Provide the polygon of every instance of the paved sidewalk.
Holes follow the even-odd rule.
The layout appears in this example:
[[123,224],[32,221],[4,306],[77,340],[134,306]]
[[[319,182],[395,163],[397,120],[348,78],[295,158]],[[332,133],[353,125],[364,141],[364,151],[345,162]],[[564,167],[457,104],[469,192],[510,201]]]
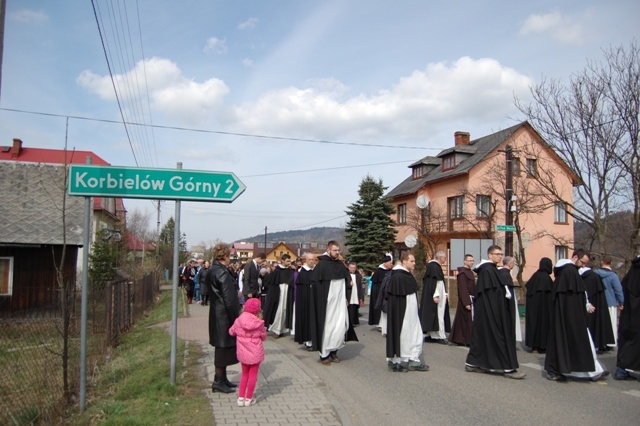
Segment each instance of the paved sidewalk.
[[[305,368],[304,364],[270,337],[264,343],[266,357],[260,368],[260,372],[254,395],[258,403],[251,407],[240,407],[236,406],[237,394],[212,393],[210,388],[214,375],[214,367],[213,363],[214,349],[208,343],[208,319],[209,307],[196,304],[188,305],[189,317],[178,319],[178,338],[195,342],[203,348],[205,355],[203,362],[206,366],[208,386],[204,391],[210,400],[216,424],[223,425],[251,424],[270,425],[350,425],[351,421],[342,406],[335,400],[325,393],[326,388],[319,378]],[[240,363],[227,368],[228,378],[237,384],[240,379]],[[170,323],[164,323],[165,328],[170,332]]]

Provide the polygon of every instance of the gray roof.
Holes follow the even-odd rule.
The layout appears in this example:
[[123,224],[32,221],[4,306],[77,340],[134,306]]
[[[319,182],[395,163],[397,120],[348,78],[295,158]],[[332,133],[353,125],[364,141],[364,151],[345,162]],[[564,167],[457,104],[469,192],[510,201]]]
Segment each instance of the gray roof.
[[[425,173],[422,178],[414,180],[410,174],[405,180],[386,194],[386,197],[393,198],[416,193],[422,187],[428,183],[455,176],[468,173],[470,170],[527,122],[524,122],[511,127],[484,137],[479,138],[472,141],[467,146],[459,146],[443,150],[437,157],[450,153],[457,152],[468,154],[472,154],[456,165],[454,169],[443,171],[441,167],[435,167]],[[432,165],[434,157],[428,156],[410,165],[409,167],[415,166],[422,163]],[[438,157],[438,166],[442,163]]]
[[[63,244],[62,220],[63,216],[62,211],[63,198],[66,191],[64,187],[65,166],[59,165],[0,161],[0,222],[0,244],[38,244],[59,245]],[[79,246],[83,244],[84,210],[84,198],[66,196],[66,244]]]

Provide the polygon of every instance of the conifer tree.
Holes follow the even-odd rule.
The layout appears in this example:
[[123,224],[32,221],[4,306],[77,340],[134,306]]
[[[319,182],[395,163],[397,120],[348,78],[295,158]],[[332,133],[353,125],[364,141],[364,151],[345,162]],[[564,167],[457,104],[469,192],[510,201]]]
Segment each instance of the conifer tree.
[[385,188],[381,179],[377,181],[368,174],[362,181],[358,192],[360,198],[348,207],[346,213],[350,218],[345,229],[346,244],[349,248],[349,260],[354,261],[367,272],[375,270],[386,252],[392,252],[394,248],[394,242],[396,233],[395,222],[390,216],[396,212],[389,199],[383,197]]

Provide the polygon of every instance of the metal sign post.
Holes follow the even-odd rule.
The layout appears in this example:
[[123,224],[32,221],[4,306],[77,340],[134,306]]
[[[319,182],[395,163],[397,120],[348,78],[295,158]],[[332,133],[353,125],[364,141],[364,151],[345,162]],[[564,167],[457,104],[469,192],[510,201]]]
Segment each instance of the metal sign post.
[[80,411],[84,411],[86,402],[86,367],[88,280],[88,260],[91,231],[91,196],[107,197],[170,200],[176,200],[174,239],[172,290],[171,357],[171,384],[176,385],[177,326],[179,245],[180,241],[180,201],[224,202],[230,203],[243,193],[246,187],[233,173],[204,171],[182,170],[182,163],[177,163],[177,169],[145,169],[129,167],[105,166],[91,166],[91,158],[87,156],[87,165],[69,165],[69,177],[68,194],[72,196],[85,196],[85,228],[84,241],[85,253],[83,263],[81,304],[80,361]]

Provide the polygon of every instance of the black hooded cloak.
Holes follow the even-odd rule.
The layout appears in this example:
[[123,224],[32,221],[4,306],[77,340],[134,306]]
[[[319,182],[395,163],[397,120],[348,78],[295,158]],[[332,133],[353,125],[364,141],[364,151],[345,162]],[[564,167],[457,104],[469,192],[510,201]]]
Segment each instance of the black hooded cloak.
[[624,299],[624,308],[620,313],[618,333],[618,344],[617,367],[636,371],[640,371],[640,256],[633,261],[630,269],[623,279],[622,284]]
[[547,258],[542,258],[539,263],[539,269],[534,273],[526,284],[525,338],[525,346],[529,348],[544,352],[546,350],[551,319],[552,299],[553,282],[550,276],[553,270],[553,265],[551,259]]
[[580,276],[577,267],[571,263],[553,269],[555,276],[552,307],[552,314],[544,368],[548,372],[563,374],[568,374],[572,372],[590,372],[595,370],[595,365],[592,353],[586,317],[586,298],[584,282]]
[[301,344],[308,341],[312,341],[313,330],[311,318],[315,315],[315,309],[313,301],[313,295],[311,285],[313,278],[312,276],[314,269],[307,269],[303,266],[299,272],[295,284],[296,288],[295,309],[295,321],[294,340]]
[[515,340],[513,336],[513,321],[508,311],[509,307],[514,302],[506,298],[505,286],[497,268],[493,262],[483,262],[474,270],[477,272],[476,293],[474,308],[474,316],[470,349],[466,360],[466,364],[487,370],[504,371],[516,370],[519,366],[516,353]]
[[[312,287],[315,309],[315,317],[312,318],[314,330],[312,342],[312,349],[322,351],[322,341],[324,334],[324,330],[327,308],[327,302],[332,280],[345,279],[345,285],[351,278],[348,268],[338,259],[333,259],[328,254],[324,254],[318,257],[318,263],[314,269]],[[345,337],[345,341],[358,341],[357,335],[350,323]],[[347,309],[346,301],[343,308]]]
[[374,272],[371,277],[371,290],[369,302],[369,316],[368,325],[378,325],[380,321],[381,310],[376,307],[378,303],[378,298],[381,297],[381,293],[380,293],[382,281],[387,272],[391,271],[385,268],[380,265]]
[[387,308],[388,321],[387,326],[386,349],[386,354],[389,359],[401,355],[400,337],[406,309],[408,297],[415,297],[417,303],[417,297],[418,285],[413,275],[407,270],[398,268],[391,271],[391,276],[387,290],[386,295],[388,299]]
[[591,334],[595,349],[603,351],[608,349],[608,344],[615,345],[615,340],[609,311],[605,293],[605,288],[601,277],[590,269],[585,271],[581,275],[585,284],[588,299],[590,304],[595,307],[595,311],[591,314],[587,313],[587,325]]
[[287,284],[289,288],[286,301],[287,305],[287,313],[285,321],[285,327],[290,329],[292,324],[293,296],[293,280],[295,270],[288,267],[282,267],[279,265],[269,274],[266,285],[267,291],[264,310],[264,320],[267,327],[273,324],[279,306],[280,292],[280,284]]
[[[440,263],[436,261],[431,261],[427,263],[425,274],[423,278],[423,286],[420,304],[420,320],[424,334],[433,331],[439,331],[438,304],[434,302],[433,295],[437,287],[437,281],[444,281],[444,275]],[[447,299],[444,314],[444,320],[445,332],[450,332],[451,324],[449,310],[448,297]]]

